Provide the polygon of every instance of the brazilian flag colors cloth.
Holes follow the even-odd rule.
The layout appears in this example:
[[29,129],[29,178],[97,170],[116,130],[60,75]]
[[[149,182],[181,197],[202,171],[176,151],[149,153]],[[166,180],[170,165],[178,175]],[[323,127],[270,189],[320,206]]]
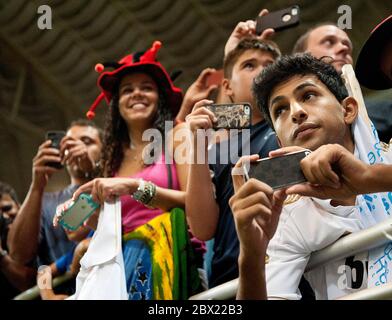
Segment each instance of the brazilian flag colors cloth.
[[192,295],[201,291],[201,282],[198,273],[195,255],[190,240],[184,211],[178,208],[174,208],[169,212],[164,213],[156,217],[145,224],[128,233],[123,236],[123,252],[127,285],[128,292],[130,300],[170,300],[187,299]]

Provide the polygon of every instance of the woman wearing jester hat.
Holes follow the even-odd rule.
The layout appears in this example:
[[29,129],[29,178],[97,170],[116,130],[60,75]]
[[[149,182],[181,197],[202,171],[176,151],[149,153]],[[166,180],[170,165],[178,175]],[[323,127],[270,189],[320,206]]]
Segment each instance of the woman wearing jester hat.
[[[172,121],[179,110],[182,100],[182,92],[173,83],[165,69],[156,59],[156,55],[162,44],[157,40],[147,52],[124,56],[118,63],[97,64],[96,71],[101,73],[97,83],[102,92],[86,115],[90,118],[94,117],[94,109],[103,98],[111,104],[106,121],[103,154],[101,161],[102,178],[96,179],[80,187],[75,193],[74,198],[83,192],[91,193],[93,199],[102,204],[119,196],[121,200],[123,240],[123,251],[129,299],[186,299],[199,290],[200,282],[196,266],[201,267],[202,263],[203,243],[194,238],[190,242],[184,213],[180,208],[184,208],[187,169],[186,165],[166,164],[167,155],[164,146],[169,141],[164,141],[158,151],[145,148],[150,142],[142,139],[144,132],[149,129],[158,129],[164,138],[165,121]],[[114,67],[114,71],[105,71],[105,67]]]

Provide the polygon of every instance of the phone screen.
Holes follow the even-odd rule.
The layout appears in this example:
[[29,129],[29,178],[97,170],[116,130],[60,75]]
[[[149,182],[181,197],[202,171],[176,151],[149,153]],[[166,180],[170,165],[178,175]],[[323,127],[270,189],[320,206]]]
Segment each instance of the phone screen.
[[46,139],[52,141],[51,147],[53,148],[60,149],[60,143],[62,139],[66,134],[64,131],[48,131],[46,134]]
[[59,223],[68,229],[74,231],[80,227],[83,223],[86,220],[90,217],[99,206],[99,205],[92,200],[91,195],[85,194],[81,194],[78,199],[74,202],[69,203],[69,207],[64,209],[61,217]]
[[300,161],[308,155],[312,151],[306,150],[302,151],[287,154],[286,155],[272,158],[267,158],[261,159],[254,163],[251,163],[248,171],[246,170],[248,177],[257,179],[269,185],[274,189],[279,189],[291,185],[305,182],[307,181],[303,174],[300,164]]
[[[62,139],[66,134],[64,131],[48,131],[46,134],[46,140],[51,140],[51,148],[55,148],[59,150],[60,148],[60,143]],[[47,165],[58,169],[62,169],[63,167],[63,165],[61,163],[57,162],[48,162]]]
[[217,123],[214,124],[214,129],[222,129],[220,128],[229,129],[243,129],[251,127],[251,106],[247,103],[232,104],[228,104],[212,104],[205,107],[213,112],[217,119]]

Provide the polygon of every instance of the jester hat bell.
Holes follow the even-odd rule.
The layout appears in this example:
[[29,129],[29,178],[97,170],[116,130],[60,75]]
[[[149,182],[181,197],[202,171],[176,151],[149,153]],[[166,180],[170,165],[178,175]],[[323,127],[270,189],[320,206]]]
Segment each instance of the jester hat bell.
[[[95,114],[95,110],[101,100],[105,99],[108,104],[109,104],[116,90],[117,90],[122,77],[127,74],[137,72],[146,73],[151,76],[156,83],[161,92],[166,96],[167,102],[174,115],[176,115],[180,108],[182,101],[182,90],[174,85],[172,80],[167,72],[161,63],[157,61],[156,57],[158,52],[162,45],[160,41],[155,41],[150,49],[149,49],[143,53],[136,53],[127,55],[117,62],[112,62],[100,63],[95,66],[95,71],[101,73],[97,81],[98,86],[101,91],[101,93],[92,105],[87,113],[87,117],[90,119],[94,118]],[[104,70],[109,67],[114,68],[113,72]]]

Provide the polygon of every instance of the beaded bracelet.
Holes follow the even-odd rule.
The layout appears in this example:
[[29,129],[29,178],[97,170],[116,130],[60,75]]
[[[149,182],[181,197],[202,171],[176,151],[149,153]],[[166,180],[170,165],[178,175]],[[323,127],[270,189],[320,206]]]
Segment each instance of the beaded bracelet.
[[147,182],[142,179],[140,179],[139,186],[136,191],[132,194],[132,197],[137,201],[143,204],[148,207],[153,208],[150,206],[152,202],[155,197],[156,193],[156,185],[151,182]]

